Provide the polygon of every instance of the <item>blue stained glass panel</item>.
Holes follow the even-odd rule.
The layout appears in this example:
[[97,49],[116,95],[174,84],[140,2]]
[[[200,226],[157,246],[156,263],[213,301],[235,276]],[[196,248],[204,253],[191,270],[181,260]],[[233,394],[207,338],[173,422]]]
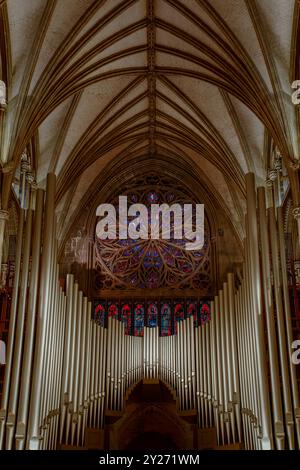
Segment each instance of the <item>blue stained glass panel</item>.
[[139,302],[135,304],[134,309],[134,336],[143,336],[144,334],[144,322],[145,310],[144,303]]
[[160,335],[163,336],[170,336],[172,332],[171,329],[172,325],[171,306],[171,302],[167,301],[166,302],[162,302],[160,306]]
[[147,327],[157,327],[158,325],[158,302],[156,301],[149,301],[147,304],[147,312],[146,323]]
[[132,326],[132,307],[130,302],[126,302],[121,304],[121,320],[122,322],[125,326],[125,334],[127,335],[131,334]]

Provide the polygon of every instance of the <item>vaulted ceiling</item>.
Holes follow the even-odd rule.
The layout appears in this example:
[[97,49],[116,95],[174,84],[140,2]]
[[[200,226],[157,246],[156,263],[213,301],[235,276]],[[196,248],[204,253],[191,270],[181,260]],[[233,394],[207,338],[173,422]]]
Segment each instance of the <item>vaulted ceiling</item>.
[[184,159],[202,175],[203,183],[210,188],[234,226],[239,237],[243,236],[245,193],[244,174],[252,170],[259,184],[265,184],[271,153],[271,143],[278,148],[290,173],[298,166],[300,154],[299,135],[299,111],[291,103],[291,82],[300,77],[299,58],[299,0],[19,0],[0,0],[0,22],[1,78],[7,84],[8,104],[3,131],[1,165],[15,169],[25,148],[30,142],[37,183],[43,186],[47,172],[55,172],[57,176],[57,211],[67,230],[82,200],[94,190],[96,180],[112,162],[137,159],[147,156],[154,161],[164,157],[174,161]]

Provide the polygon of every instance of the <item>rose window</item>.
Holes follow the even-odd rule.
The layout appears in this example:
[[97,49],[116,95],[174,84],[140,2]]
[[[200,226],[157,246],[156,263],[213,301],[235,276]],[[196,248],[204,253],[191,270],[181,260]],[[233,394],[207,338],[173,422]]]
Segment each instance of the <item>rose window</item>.
[[[101,240],[96,237],[95,244],[95,266],[96,270],[95,283],[95,289],[139,289],[175,288],[196,289],[200,294],[210,294],[211,282],[210,251],[210,237],[208,221],[205,216],[204,233],[204,245],[202,249],[190,251],[185,249],[186,239],[175,239],[173,229],[174,222],[171,217],[171,239],[150,239],[145,240],[141,239],[135,240],[129,238],[125,240],[118,238],[118,229],[116,240]],[[128,205],[142,202],[148,209],[149,218],[148,225],[149,233],[151,233],[151,204],[161,204],[165,203],[170,206],[175,203],[179,203],[183,208],[183,204],[196,204],[184,190],[174,190],[171,186],[168,188],[165,180],[163,188],[158,184],[149,187],[149,185],[125,192],[119,192],[123,195],[127,195]],[[118,209],[118,196],[111,201],[115,208]]]

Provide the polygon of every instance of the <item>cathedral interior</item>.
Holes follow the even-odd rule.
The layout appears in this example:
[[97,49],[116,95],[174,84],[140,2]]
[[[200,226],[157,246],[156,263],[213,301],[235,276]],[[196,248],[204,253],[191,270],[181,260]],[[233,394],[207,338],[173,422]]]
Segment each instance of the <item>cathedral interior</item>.
[[[300,84],[300,0],[0,0],[0,443],[2,450],[148,450],[224,449],[239,450],[300,449]],[[121,195],[133,206],[204,204],[204,240],[200,249],[188,250],[180,237],[138,239],[128,238],[101,239],[96,235],[97,209],[102,203],[116,206]]]

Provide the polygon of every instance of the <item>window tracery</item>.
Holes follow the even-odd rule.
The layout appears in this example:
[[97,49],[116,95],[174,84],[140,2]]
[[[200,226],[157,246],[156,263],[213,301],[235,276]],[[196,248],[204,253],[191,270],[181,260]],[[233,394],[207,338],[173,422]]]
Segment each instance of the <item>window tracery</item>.
[[[171,226],[171,240],[154,239],[145,240],[119,239],[117,234],[116,240],[101,240],[96,237],[95,244],[95,290],[106,289],[153,289],[165,287],[171,288],[196,289],[198,294],[207,295],[211,293],[210,235],[208,221],[205,216],[205,228],[204,245],[201,250],[189,251],[185,249],[186,239],[174,239]],[[113,198],[112,202],[118,211],[118,200],[119,194],[127,195],[128,204],[142,203],[148,207],[152,204],[170,204],[178,203],[182,206],[186,204],[197,203],[185,188],[178,188],[178,183],[166,178],[161,179],[155,175],[148,175],[145,179],[127,190],[120,191],[118,195]],[[151,224],[149,219],[149,231]]]

